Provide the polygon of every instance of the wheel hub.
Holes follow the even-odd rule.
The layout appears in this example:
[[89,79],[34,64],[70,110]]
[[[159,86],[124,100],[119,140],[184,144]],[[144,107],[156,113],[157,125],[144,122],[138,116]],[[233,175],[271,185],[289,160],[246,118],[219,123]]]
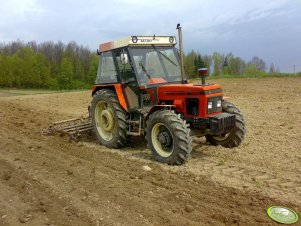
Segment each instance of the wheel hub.
[[172,155],[174,147],[174,143],[172,133],[170,132],[168,127],[162,123],[159,122],[152,126],[151,134],[152,144],[156,152],[161,156],[166,158]]
[[101,127],[106,131],[111,131],[113,129],[114,123],[113,116],[111,112],[111,111],[106,109],[106,110],[101,111],[100,119]]
[[171,138],[168,132],[166,131],[162,131],[164,132],[160,132],[158,136],[158,139],[160,143],[163,147],[167,147],[170,146],[171,142]]

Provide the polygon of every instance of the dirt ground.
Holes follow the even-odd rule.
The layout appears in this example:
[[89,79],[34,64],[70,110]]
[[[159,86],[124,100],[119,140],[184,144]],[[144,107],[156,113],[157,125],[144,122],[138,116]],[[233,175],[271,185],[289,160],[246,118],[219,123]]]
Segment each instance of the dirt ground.
[[[266,216],[266,209],[272,205],[286,205],[301,215],[301,78],[277,78],[253,79],[224,79],[213,81],[223,85],[225,96],[231,97],[231,101],[238,105],[244,114],[247,122],[247,135],[241,147],[230,149],[211,146],[202,138],[195,138],[192,156],[186,165],[173,167],[155,162],[145,143],[143,138],[131,138],[128,147],[118,150],[112,150],[97,144],[93,137],[84,137],[78,142],[68,142],[67,137],[43,135],[41,132],[50,122],[87,114],[87,106],[91,100],[90,91],[79,92],[17,96],[0,95],[0,225],[277,225]],[[150,171],[144,170],[145,166],[151,167]]]

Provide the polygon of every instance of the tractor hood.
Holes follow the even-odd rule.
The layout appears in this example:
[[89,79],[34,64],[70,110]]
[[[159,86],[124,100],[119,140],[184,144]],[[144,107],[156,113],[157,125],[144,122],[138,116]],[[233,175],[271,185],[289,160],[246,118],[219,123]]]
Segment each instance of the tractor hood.
[[203,95],[207,95],[219,93],[223,93],[220,85],[216,84],[200,85],[190,83],[188,84],[171,84],[163,85],[158,87],[158,92],[159,96],[161,94],[165,96],[169,96],[172,95],[176,96],[183,95],[190,95],[194,96]]
[[[175,108],[176,112],[183,114],[186,117],[194,117],[205,118],[221,112],[221,107],[217,107],[217,102],[221,101],[223,97],[221,86],[217,84],[200,85],[194,84],[168,84],[157,87],[158,100],[160,100],[161,104],[171,103]],[[213,108],[211,109],[207,109],[209,101]]]

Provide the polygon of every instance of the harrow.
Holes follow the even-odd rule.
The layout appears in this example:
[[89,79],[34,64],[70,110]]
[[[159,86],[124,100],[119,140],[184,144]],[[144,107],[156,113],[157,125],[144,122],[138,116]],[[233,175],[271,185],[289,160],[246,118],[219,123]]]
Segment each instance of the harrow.
[[43,131],[43,134],[50,135],[52,135],[56,133],[63,134],[61,135],[67,134],[69,137],[69,141],[75,140],[76,142],[83,132],[89,132],[93,130],[93,128],[90,117],[85,117],[83,118],[74,118],[55,122],[51,123],[48,128]]

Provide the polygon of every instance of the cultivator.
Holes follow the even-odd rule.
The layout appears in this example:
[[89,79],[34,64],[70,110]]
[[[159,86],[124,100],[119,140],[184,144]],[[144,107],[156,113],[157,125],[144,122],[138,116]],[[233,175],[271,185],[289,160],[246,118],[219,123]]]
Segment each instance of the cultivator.
[[69,136],[69,141],[74,140],[78,140],[82,133],[92,131],[93,129],[90,117],[86,117],[84,118],[76,118],[59,121],[51,123],[49,127],[44,131],[44,134],[51,135],[58,133],[63,135],[66,134]]

